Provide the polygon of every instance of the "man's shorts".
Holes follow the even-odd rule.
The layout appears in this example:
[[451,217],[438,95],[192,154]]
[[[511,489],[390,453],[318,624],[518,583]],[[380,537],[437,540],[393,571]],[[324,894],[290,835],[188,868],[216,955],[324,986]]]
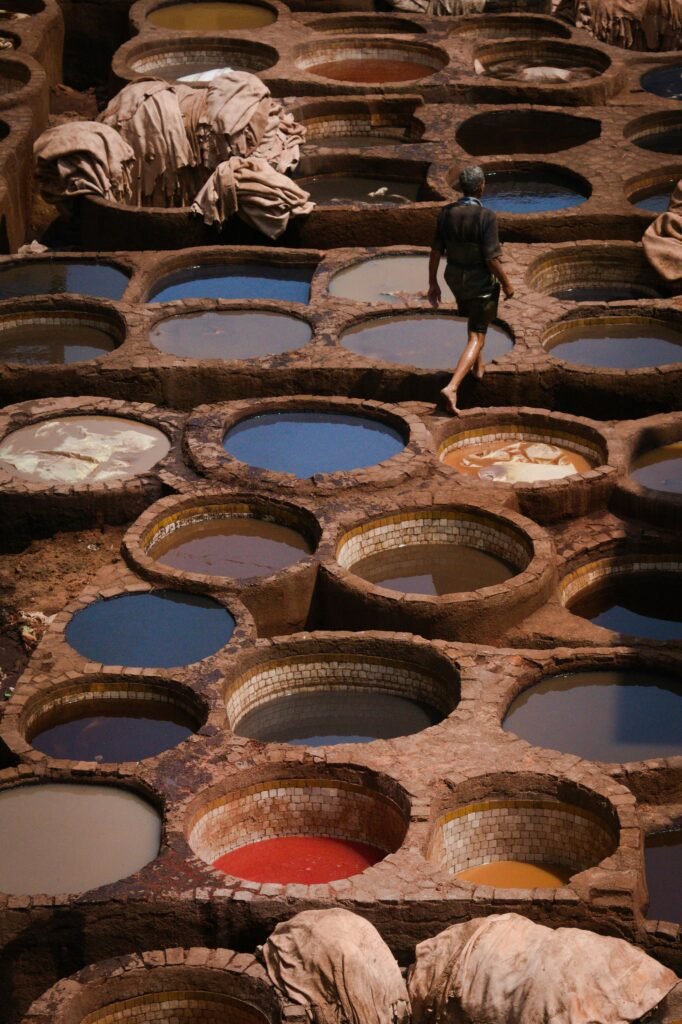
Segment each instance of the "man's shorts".
[[495,281],[491,293],[486,290],[486,294],[473,296],[469,293],[460,291],[456,286],[461,283],[461,275],[456,272],[449,272],[451,268],[447,267],[445,273],[445,279],[456,300],[459,315],[468,318],[468,331],[485,334],[492,321],[497,317],[500,292],[499,282]]

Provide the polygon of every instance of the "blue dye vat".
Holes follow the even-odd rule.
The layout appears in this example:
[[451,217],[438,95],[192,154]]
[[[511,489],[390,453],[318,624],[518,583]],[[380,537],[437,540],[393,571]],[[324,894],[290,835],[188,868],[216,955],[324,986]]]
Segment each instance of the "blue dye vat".
[[642,76],[641,81],[642,86],[646,91],[658,96],[673,99],[682,99],[682,64],[658,68],[649,72]]
[[212,599],[194,594],[163,590],[150,593],[124,595],[94,602],[75,614],[66,629],[66,641],[79,653],[94,661],[109,665],[164,668],[191,664],[216,652],[230,640],[235,627],[235,619],[225,608]]
[[163,277],[151,291],[148,302],[166,302],[182,299],[271,299],[308,304],[310,296],[310,284],[314,269],[310,266],[224,263],[207,266],[198,265],[183,269]]
[[668,210],[673,189],[672,182],[666,189],[637,197],[632,197],[631,202],[638,208],[650,212],[659,214]]
[[57,261],[47,260],[42,262],[34,261],[0,267],[0,300],[30,295],[70,293],[116,300],[121,297],[129,282],[129,275],[112,265],[72,261]]
[[593,624],[624,634],[665,641],[682,640],[682,579],[674,572],[634,572],[612,578],[598,583],[578,596],[570,605],[570,611],[590,620]]
[[378,421],[364,417],[329,413],[279,413],[250,417],[241,421],[224,436],[223,445],[226,451],[235,458],[252,466],[292,474],[301,479],[321,474],[352,470],[379,463],[395,455],[405,447],[405,442],[397,431]]
[[498,212],[519,213],[541,213],[552,212],[573,207],[584,203],[588,197],[584,186],[573,176],[542,169],[525,171],[491,172],[486,175],[486,187],[483,201],[485,206]]

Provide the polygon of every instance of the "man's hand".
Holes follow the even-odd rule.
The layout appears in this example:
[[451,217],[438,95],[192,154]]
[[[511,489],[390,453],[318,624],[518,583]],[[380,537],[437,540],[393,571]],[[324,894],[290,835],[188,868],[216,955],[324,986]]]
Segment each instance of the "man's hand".
[[437,308],[441,301],[441,290],[439,284],[434,284],[428,289],[427,296],[429,302],[432,307]]
[[507,283],[507,284],[503,286],[503,291],[505,300],[513,299],[515,291],[511,284]]

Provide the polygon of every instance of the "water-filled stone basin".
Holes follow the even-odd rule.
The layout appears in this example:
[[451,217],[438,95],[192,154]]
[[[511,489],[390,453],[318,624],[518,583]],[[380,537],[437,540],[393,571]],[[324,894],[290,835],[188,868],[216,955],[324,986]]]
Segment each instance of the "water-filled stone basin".
[[120,299],[129,282],[129,275],[117,267],[109,264],[66,260],[47,260],[8,264],[0,267],[0,300],[42,294],[71,293],[116,300]]
[[644,90],[657,96],[677,100],[682,99],[682,64],[678,63],[654,69],[644,74],[641,79],[641,84]]
[[644,637],[649,639],[674,641],[682,639],[682,573],[659,570],[634,570],[603,577],[580,591],[576,596],[567,602],[569,611],[590,621],[594,624],[622,634]]
[[482,439],[469,443],[460,442],[456,446],[448,447],[441,454],[442,461],[460,473],[487,481],[509,483],[532,483],[544,480],[554,480],[589,471],[597,463],[594,457],[589,458],[581,451],[577,451],[553,440],[525,439],[513,436]]
[[167,30],[179,30],[199,32],[207,32],[257,29],[273,23],[277,16],[272,8],[264,4],[240,2],[240,0],[198,0],[198,2],[172,3],[159,6],[150,12],[146,19],[149,24]]
[[512,703],[503,722],[504,728],[537,746],[577,755],[585,759],[613,763],[636,761],[682,754],[682,683],[679,678],[651,670],[626,667],[606,668],[600,667],[550,675],[520,694]]
[[448,63],[447,53],[435,47],[401,41],[394,39],[365,37],[342,37],[331,39],[320,39],[299,56],[297,63],[300,68],[314,75],[334,81],[352,84],[396,84],[419,80],[432,75]]
[[515,213],[546,213],[571,208],[582,204],[589,198],[591,191],[589,184],[577,175],[562,168],[540,167],[493,170],[486,172],[486,186],[483,201],[484,205],[498,212]]
[[235,458],[250,465],[306,478],[314,475],[353,470],[383,462],[404,449],[405,441],[397,431],[377,419],[347,414],[300,412],[283,412],[248,417],[240,421],[226,433],[223,443],[225,450]]
[[111,416],[87,415],[45,420],[13,431],[0,441],[0,466],[16,478],[48,484],[69,485],[82,482],[99,483],[125,479],[146,473],[170,451],[170,440],[160,429],[140,421]]
[[643,190],[630,196],[629,201],[638,208],[650,212],[658,214],[668,210],[675,182],[671,182],[663,186],[657,186],[650,190]]
[[23,316],[12,323],[7,320],[0,322],[0,362],[15,363],[26,365],[72,364],[77,362],[92,360],[112,352],[121,342],[115,331],[101,320],[90,320],[86,317],[52,316],[46,314],[41,317]]
[[74,614],[66,629],[66,641],[79,653],[90,660],[106,664],[142,667],[171,667],[190,664],[210,656],[229,642],[235,627],[235,619],[222,605],[210,598],[190,593],[161,590],[148,593],[132,593],[93,602]]
[[129,67],[135,74],[162,78],[168,81],[201,81],[211,77],[212,73],[227,68],[256,74],[274,65],[278,59],[278,52],[273,48],[263,44],[237,38],[230,40],[222,40],[197,33],[190,39],[161,45],[148,42],[144,45],[136,41],[130,46]]
[[679,882],[682,875],[682,833],[679,829],[662,832],[647,836],[645,844],[645,864],[647,885],[649,892],[649,900],[647,915],[648,919],[674,922],[682,925],[682,887]]
[[536,39],[524,39],[484,43],[475,52],[475,68],[478,73],[502,80],[508,80],[533,86],[571,85],[592,79],[604,73],[611,65],[610,58],[603,52],[594,48],[546,38]]
[[379,848],[367,843],[342,838],[312,835],[279,837],[259,841],[226,853],[212,863],[215,868],[228,874],[258,882],[288,884],[320,884],[359,874],[384,858],[387,853]]
[[682,492],[682,441],[675,441],[639,454],[630,466],[629,475],[632,480],[645,487],[674,494]]
[[360,205],[364,206],[381,205],[400,206],[420,200],[423,186],[421,178],[412,180],[408,178],[392,179],[386,176],[376,176],[339,171],[300,176],[296,180],[298,185],[310,194],[311,200],[320,206]]
[[270,299],[305,303],[309,302],[311,278],[315,267],[295,264],[235,263],[226,262],[191,266],[169,273],[156,282],[150,292],[147,302],[167,302],[182,299]]
[[682,361],[682,330],[672,323],[647,317],[634,316],[585,317],[576,326],[567,321],[551,329],[544,343],[552,357],[574,364],[600,368],[631,369],[644,368],[676,363]]
[[312,336],[312,329],[306,321],[290,315],[271,311],[245,310],[221,310],[168,317],[158,322],[150,332],[150,339],[155,348],[168,354],[196,359],[250,360],[295,350],[307,344]]
[[65,784],[18,786],[0,793],[0,891],[20,895],[43,894],[80,893],[117,881],[139,870],[156,857],[160,847],[161,823],[159,814],[152,806],[135,794],[113,786]]
[[387,589],[414,594],[437,596],[455,593],[468,592],[502,583],[515,575],[516,570],[510,563],[500,557],[465,545],[455,544],[424,544],[416,543],[371,554],[353,564],[352,569],[353,573],[371,583]]
[[[399,364],[405,364],[430,369],[446,369],[454,366],[465,347],[467,339],[467,321],[460,317],[430,314],[416,315],[399,314],[394,316],[380,317],[361,322],[342,334],[340,340],[344,348],[373,360]],[[505,330],[493,324],[488,332],[484,349],[484,358],[486,362],[503,356],[513,348],[513,340]]]
[[657,126],[630,137],[630,141],[639,148],[649,151],[666,154],[682,155],[682,122],[678,121],[671,122],[666,121]]
[[[384,255],[357,262],[331,276],[328,288],[330,295],[359,302],[404,305],[417,300],[425,300],[428,287],[428,255]],[[444,302],[454,301],[443,277],[445,262],[441,261],[438,276]]]

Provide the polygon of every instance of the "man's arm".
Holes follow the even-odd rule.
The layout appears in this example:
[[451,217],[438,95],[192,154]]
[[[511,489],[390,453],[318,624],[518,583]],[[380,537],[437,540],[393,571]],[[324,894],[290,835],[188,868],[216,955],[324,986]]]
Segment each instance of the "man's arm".
[[429,303],[436,309],[439,305],[441,300],[441,290],[437,280],[437,275],[442,253],[436,248],[432,248],[430,253],[429,262],[429,286],[427,295]]
[[493,257],[486,261],[488,269],[499,281],[502,287],[505,298],[510,300],[514,295],[514,289],[504,269],[499,257]]

